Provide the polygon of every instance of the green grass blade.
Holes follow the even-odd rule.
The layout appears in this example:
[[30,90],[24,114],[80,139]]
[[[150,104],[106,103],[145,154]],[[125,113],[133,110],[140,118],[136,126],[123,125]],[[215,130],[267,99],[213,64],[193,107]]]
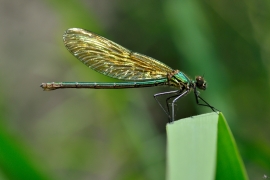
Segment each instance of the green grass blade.
[[171,124],[167,124],[167,176],[167,180],[175,180],[180,179],[191,180],[198,179],[203,180],[203,179],[207,180],[214,179],[215,175],[216,159],[216,151],[218,115],[215,113],[211,113],[198,116],[182,119]]
[[217,180],[226,179],[231,179],[244,180],[248,179],[248,177],[243,163],[240,155],[237,148],[236,143],[234,139],[231,131],[222,113],[220,113],[218,121],[218,145],[217,162],[217,169],[216,178]]
[[236,144],[222,113],[216,114],[216,112],[183,119],[172,124],[167,124],[167,180],[186,179],[184,180],[203,179],[207,180],[216,179],[248,179],[247,175],[240,156],[238,152]]
[[43,170],[40,164],[43,163],[33,159],[35,158],[31,153],[30,149],[26,147],[26,145],[22,143],[24,142],[19,142],[19,138],[16,138],[9,133],[1,124],[0,127],[0,170],[3,177],[7,179],[18,180],[23,179],[21,180],[27,179],[42,180],[51,179]]

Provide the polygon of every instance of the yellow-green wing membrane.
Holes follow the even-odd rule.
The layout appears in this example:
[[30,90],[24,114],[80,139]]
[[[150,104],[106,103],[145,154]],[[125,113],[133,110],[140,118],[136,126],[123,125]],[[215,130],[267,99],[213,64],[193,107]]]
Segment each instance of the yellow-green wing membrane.
[[158,79],[165,78],[167,77],[167,73],[172,71],[172,69],[163,63],[152,58],[138,53],[133,52],[107,39],[92,32],[83,29],[77,28],[72,28],[67,30],[63,36],[64,43],[68,50],[76,57],[86,65],[96,71],[110,77],[125,80],[135,80]]

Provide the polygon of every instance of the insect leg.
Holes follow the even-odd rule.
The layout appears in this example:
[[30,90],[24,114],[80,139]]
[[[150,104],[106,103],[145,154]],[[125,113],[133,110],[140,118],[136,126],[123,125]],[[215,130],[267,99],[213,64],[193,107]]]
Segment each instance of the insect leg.
[[170,94],[178,93],[180,91],[178,90],[174,90],[176,91],[171,91],[165,92],[154,94],[154,97],[157,102],[159,105],[169,118],[169,122],[170,120],[171,119],[169,110],[168,101],[170,98],[174,97],[176,96],[172,96],[166,99],[167,111],[166,110],[161,104],[157,97]]
[[189,91],[190,90],[185,90],[187,91],[184,91],[179,95],[172,101],[172,111],[171,118],[172,116],[170,123],[173,123],[174,121],[174,105],[176,102],[177,101],[182,97],[186,95]]
[[[219,112],[219,110],[212,106],[208,103],[201,97],[200,98],[199,93],[198,90],[197,92],[195,88],[194,91],[196,102],[198,105],[204,106],[208,107],[212,109],[212,111],[217,112]],[[203,101],[204,103],[204,104],[199,102],[199,99]]]

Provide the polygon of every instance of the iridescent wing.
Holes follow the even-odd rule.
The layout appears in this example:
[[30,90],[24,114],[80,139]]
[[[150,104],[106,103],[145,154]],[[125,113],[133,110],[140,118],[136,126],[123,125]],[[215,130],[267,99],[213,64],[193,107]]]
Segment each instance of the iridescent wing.
[[138,53],[133,52],[107,39],[92,32],[83,29],[75,28],[71,28],[66,31],[63,36],[64,43],[67,49],[77,58],[81,61],[87,66],[98,72],[110,77],[125,80],[135,80],[158,79],[165,78],[167,77],[167,73],[172,71],[172,69],[163,63],[152,58]]

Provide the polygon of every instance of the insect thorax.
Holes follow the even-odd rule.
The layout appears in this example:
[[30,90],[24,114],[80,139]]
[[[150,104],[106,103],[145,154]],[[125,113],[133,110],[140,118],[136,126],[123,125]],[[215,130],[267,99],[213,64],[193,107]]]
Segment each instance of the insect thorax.
[[190,86],[192,83],[188,77],[183,73],[178,70],[173,70],[173,71],[167,74],[168,83],[170,86],[174,86],[182,90],[186,89],[186,90],[190,89]]

